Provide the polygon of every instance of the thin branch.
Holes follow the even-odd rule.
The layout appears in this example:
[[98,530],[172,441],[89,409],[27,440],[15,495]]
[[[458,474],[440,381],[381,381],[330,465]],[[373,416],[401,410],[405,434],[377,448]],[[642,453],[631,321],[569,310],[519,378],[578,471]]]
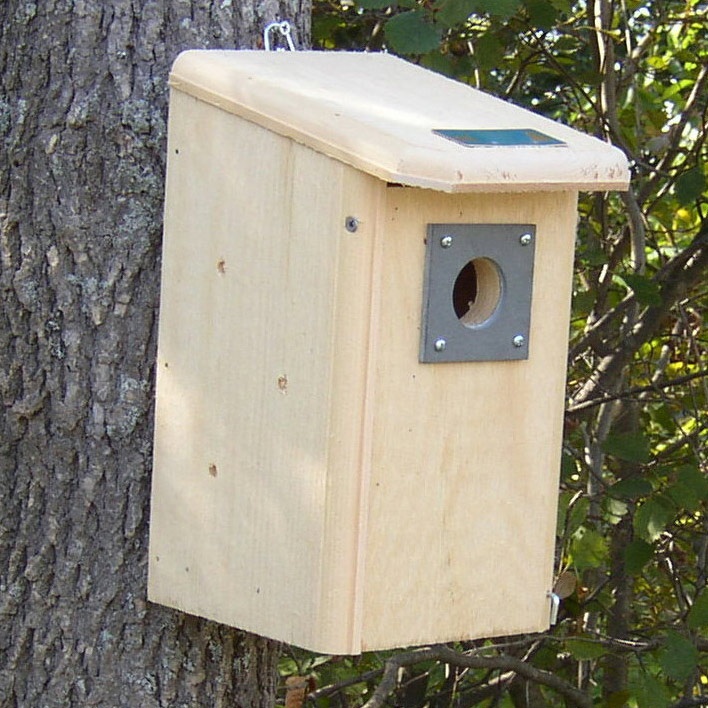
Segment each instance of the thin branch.
[[307,701],[315,704],[320,699],[332,696],[349,687],[361,683],[365,683],[378,678],[383,674],[383,668],[372,670],[327,686],[324,686],[311,692],[307,696]]
[[[572,346],[569,355],[569,361],[574,361],[587,346],[607,339],[609,330],[620,316],[625,315],[637,302],[635,293],[631,292],[613,308],[595,321]],[[708,223],[699,232],[690,244],[679,253],[669,260],[657,271],[651,281],[658,285],[668,284],[680,277],[693,257],[708,245]],[[676,303],[670,302],[668,309]]]
[[399,668],[425,661],[437,660],[453,665],[468,668],[490,670],[511,671],[529,680],[546,686],[555,690],[562,695],[573,705],[583,708],[592,708],[592,700],[584,693],[575,689],[572,685],[549,672],[535,667],[519,659],[510,656],[484,657],[462,654],[444,646],[437,646],[399,654],[389,659],[385,665],[383,678],[364,708],[383,708],[387,698],[396,690]]
[[639,205],[634,189],[630,186],[627,192],[621,193],[621,197],[627,209],[628,220],[631,242],[631,256],[633,268],[637,274],[644,274],[646,263],[646,227],[645,218]]
[[619,393],[589,400],[577,405],[567,408],[566,414],[572,415],[603,404],[604,403],[621,399],[629,399],[640,394],[648,392],[657,392],[664,389],[682,385],[693,380],[702,378],[708,376],[708,369],[701,369],[700,371],[662,382],[657,382],[623,391]]
[[611,391],[624,368],[638,349],[655,335],[671,308],[691,290],[700,281],[708,267],[708,229],[703,229],[693,242],[699,244],[695,254],[678,273],[671,273],[672,278],[665,280],[661,289],[661,304],[648,307],[637,320],[631,332],[626,335],[616,350],[604,357],[597,366],[595,372],[575,397],[572,405],[577,406],[600,397],[604,391]]
[[696,706],[708,706],[708,696],[701,697],[685,697],[670,706],[670,708],[690,708]]
[[644,185],[638,195],[638,200],[640,204],[644,203],[655,187],[655,183],[662,178],[661,173],[669,169],[679,154],[681,141],[686,126],[695,113],[700,109],[699,99],[703,97],[708,87],[708,66],[704,65],[700,70],[692,89],[687,99],[679,121],[671,130],[669,134],[670,141],[668,148],[658,163],[652,176]]

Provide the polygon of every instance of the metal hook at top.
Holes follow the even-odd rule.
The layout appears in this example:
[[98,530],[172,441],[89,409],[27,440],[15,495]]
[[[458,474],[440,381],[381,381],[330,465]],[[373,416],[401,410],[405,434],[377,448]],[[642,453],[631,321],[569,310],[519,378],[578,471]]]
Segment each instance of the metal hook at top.
[[[271,51],[271,47],[270,36],[271,32],[276,31],[280,33],[281,37],[284,37],[290,51],[295,51],[295,47],[291,35],[291,24],[286,20],[282,21],[276,21],[269,24],[265,27],[263,37],[265,51]],[[279,48],[278,51],[283,51],[283,48]]]

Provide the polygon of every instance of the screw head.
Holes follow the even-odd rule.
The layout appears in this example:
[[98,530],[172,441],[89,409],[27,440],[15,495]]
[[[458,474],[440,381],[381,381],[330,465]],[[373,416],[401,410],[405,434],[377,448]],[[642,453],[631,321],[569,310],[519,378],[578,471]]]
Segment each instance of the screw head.
[[519,348],[523,346],[525,342],[525,338],[522,334],[518,334],[513,337],[513,338],[512,342],[515,347]]
[[529,233],[524,233],[519,237],[519,241],[522,246],[527,246],[531,243],[532,239],[532,235]]
[[434,343],[434,347],[435,351],[440,352],[444,351],[446,347],[446,340],[443,338],[438,338]]
[[345,229],[351,233],[358,231],[359,221],[356,217],[352,216],[347,216],[345,220]]
[[445,235],[447,236],[443,236],[440,240],[440,243],[441,247],[446,248],[452,247],[451,246],[453,242],[453,237],[449,235]]

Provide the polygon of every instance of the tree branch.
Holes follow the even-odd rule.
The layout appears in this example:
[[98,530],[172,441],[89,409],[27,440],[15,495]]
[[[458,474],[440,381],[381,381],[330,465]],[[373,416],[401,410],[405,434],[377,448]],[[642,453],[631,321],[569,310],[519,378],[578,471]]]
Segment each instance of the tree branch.
[[679,153],[681,141],[685,128],[689,121],[700,108],[699,99],[704,96],[708,85],[708,66],[703,65],[687,99],[679,121],[669,132],[670,143],[666,151],[656,166],[651,176],[643,186],[638,195],[638,200],[640,204],[644,203],[655,187],[656,182],[663,178],[663,173],[670,169]]
[[708,369],[702,369],[694,373],[675,378],[662,382],[656,382],[644,386],[632,388],[613,395],[607,395],[602,397],[589,400],[577,405],[572,406],[566,409],[566,414],[571,415],[579,413],[588,409],[602,404],[608,402],[621,399],[627,399],[640,394],[650,392],[658,392],[664,389],[682,385],[696,379],[702,378],[708,376]]
[[[661,289],[661,304],[648,307],[637,320],[632,330],[622,341],[621,345],[613,352],[603,357],[593,374],[575,397],[571,407],[576,407],[603,396],[605,391],[611,390],[623,370],[639,347],[650,339],[658,331],[662,322],[676,302],[682,298],[699,282],[708,266],[708,229],[703,228],[694,241],[696,247],[692,256],[687,258],[682,268],[665,272]],[[684,259],[683,253],[676,258]],[[654,281],[661,282],[658,276]]]
[[569,683],[549,672],[535,667],[517,658],[506,655],[494,657],[483,657],[460,653],[442,645],[403,653],[389,659],[385,665],[383,678],[364,708],[382,708],[387,698],[395,691],[399,668],[421,662],[435,660],[466,668],[490,670],[511,671],[529,680],[553,689],[566,698],[570,704],[582,708],[592,708],[592,700],[584,693],[576,689]]
[[[635,293],[631,292],[620,302],[594,322],[573,345],[570,350],[568,359],[571,363],[583,352],[588,345],[597,348],[597,343],[608,338],[610,329],[620,316],[624,316],[637,302]],[[652,279],[658,285],[667,284],[679,278],[689,262],[708,245],[708,224],[705,224],[690,244],[678,254],[666,262],[656,273]],[[675,300],[668,303],[667,310],[674,306]]]

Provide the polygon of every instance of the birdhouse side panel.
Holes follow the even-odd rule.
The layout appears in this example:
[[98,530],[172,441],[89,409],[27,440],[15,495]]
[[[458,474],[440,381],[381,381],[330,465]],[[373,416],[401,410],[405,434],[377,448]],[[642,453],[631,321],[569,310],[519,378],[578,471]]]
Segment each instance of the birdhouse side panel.
[[[151,600],[277,639],[308,646],[322,642],[322,625],[327,616],[352,617],[351,582],[357,559],[351,524],[333,524],[327,506],[335,501],[340,514],[356,521],[356,477],[361,435],[347,436],[330,422],[334,395],[353,411],[361,392],[341,386],[342,372],[358,371],[365,366],[367,341],[355,341],[335,364],[339,284],[366,277],[371,264],[361,240],[355,254],[344,226],[343,193],[349,187],[343,165],[267,130],[175,91],[171,101],[167,194],[158,367],[149,590]],[[351,486],[341,490],[327,472],[334,462],[350,468],[341,472]],[[369,333],[357,310],[355,329]],[[339,641],[346,645],[352,630],[346,626]],[[350,269],[342,280],[337,272],[342,262]],[[331,592],[322,591],[326,576]]]

